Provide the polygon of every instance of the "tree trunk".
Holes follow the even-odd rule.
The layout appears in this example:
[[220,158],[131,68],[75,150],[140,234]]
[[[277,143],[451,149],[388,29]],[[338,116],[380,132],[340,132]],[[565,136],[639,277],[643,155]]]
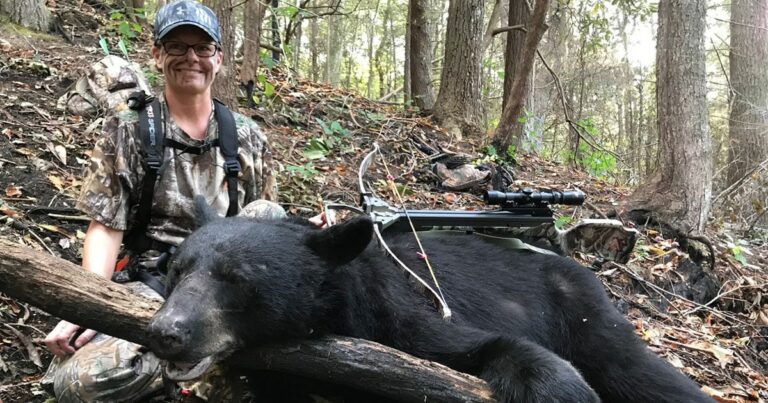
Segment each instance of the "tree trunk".
[[47,33],[50,29],[50,13],[45,4],[45,0],[0,0],[0,13],[8,15],[13,22],[28,28]]
[[388,69],[391,75],[389,82],[394,89],[397,84],[397,77],[399,69],[396,67],[399,65],[397,61],[397,49],[395,41],[396,37],[394,26],[393,10],[396,11],[392,2],[392,0],[388,0],[388,8],[390,12],[388,20],[388,33],[387,38],[389,41],[389,66],[392,67]]
[[297,19],[293,45],[292,49],[292,66],[293,70],[297,72],[299,71],[300,63],[301,52],[303,31],[303,19],[300,17],[296,17]]
[[731,0],[731,20],[730,27],[731,33],[729,58],[730,64],[730,77],[732,88],[731,110],[729,125],[729,139],[727,185],[733,184],[741,179],[746,173],[768,157],[768,70],[765,65],[768,55],[768,0]]
[[[513,129],[518,129],[522,130],[522,126],[518,120],[521,114],[531,86],[531,75],[538,45],[547,27],[545,20],[549,6],[549,0],[537,0],[535,5],[534,12],[527,25],[527,31],[522,51],[518,58],[513,84],[508,96],[509,98],[503,111],[502,116],[493,138],[493,145],[500,153],[504,153],[510,145],[516,145],[519,138],[515,141],[515,133]],[[510,18],[515,7],[514,0],[510,5]],[[507,79],[505,76],[505,84]]]
[[657,78],[657,114],[659,138],[659,163],[652,178],[630,196],[630,211],[648,212],[658,220],[683,233],[702,230],[708,217],[711,201],[712,167],[711,144],[708,122],[704,43],[706,0],[661,0],[659,4],[659,24],[657,38],[656,74]]
[[462,131],[473,137],[479,137],[483,131],[481,127],[482,106],[481,99],[481,68],[483,24],[483,0],[450,0],[445,42],[445,54],[441,78],[440,90],[435,103],[434,112],[435,119],[457,139],[462,138]]
[[278,21],[278,16],[276,15],[276,11],[279,6],[279,0],[272,0],[271,3],[272,10],[271,17],[271,32],[272,44],[273,48],[272,51],[272,58],[275,64],[280,63],[281,53],[279,50],[282,47],[281,42],[279,26]]
[[326,51],[326,68],[325,73],[326,81],[330,83],[333,87],[338,87],[340,82],[341,59],[343,44],[343,37],[344,33],[343,22],[343,16],[337,15],[332,15],[328,17],[328,31]]
[[406,20],[405,47],[404,55],[403,84],[404,105],[408,106],[408,105],[412,100],[412,84],[411,69],[412,47],[412,32],[413,28],[412,19],[412,10],[411,6],[412,0],[409,0],[408,4]]
[[435,99],[431,81],[432,49],[429,34],[429,28],[426,16],[426,12],[428,5],[427,0],[409,0],[410,30],[410,69],[411,91],[414,103],[421,111],[430,111],[434,106]]
[[[507,32],[507,41],[505,53],[505,71],[503,88],[502,111],[506,110],[506,107],[512,96],[513,83],[516,78],[517,72],[522,70],[526,57],[532,57],[535,61],[535,52],[531,55],[524,54],[524,47],[527,35],[525,31],[517,29]],[[532,75],[526,77],[527,82],[522,93],[514,96],[522,95],[520,110],[508,124],[509,137],[508,144],[513,145],[519,149],[524,133],[525,123],[518,120],[524,112],[533,82]],[[509,4],[508,26],[527,25],[527,29],[530,33],[532,26],[528,24],[530,17],[530,11],[526,0],[511,0]],[[506,148],[498,151],[503,153]],[[544,34],[545,28],[540,34]]]
[[246,83],[250,80],[255,80],[258,72],[258,68],[260,61],[260,44],[263,19],[267,8],[265,3],[261,0],[248,0],[245,6],[244,15],[244,33],[243,56],[242,68],[240,74],[240,82]]
[[[320,71],[318,61],[319,45],[320,41],[319,36],[319,29],[318,25],[317,18],[312,18],[309,22],[310,33],[309,38],[310,62],[310,73],[312,81],[318,81]],[[316,0],[311,3],[316,5]]]
[[231,109],[236,109],[238,105],[237,97],[238,89],[236,77],[235,54],[235,37],[234,20],[232,12],[233,7],[240,2],[237,0],[204,0],[203,3],[208,6],[215,12],[220,26],[222,42],[222,51],[224,56],[223,65],[221,69],[217,75],[212,88],[213,96],[220,100]]
[[[314,340],[296,341],[240,352],[228,361],[231,365],[251,369],[266,369],[292,373],[350,386],[377,393],[395,400],[411,401],[472,402],[493,402],[492,393],[485,382],[469,375],[459,373],[439,364],[416,358],[374,342],[344,337],[328,337]],[[0,238],[0,290],[13,298],[29,303],[66,320],[146,346],[149,336],[145,330],[161,302],[135,294],[123,286],[106,280],[69,262]]]
[[377,0],[372,15],[370,16],[367,34],[368,44],[367,52],[368,60],[368,69],[367,90],[366,95],[369,99],[373,97],[373,86],[376,70],[375,68],[374,51],[375,24],[378,13],[379,5],[379,1]]
[[[379,98],[384,97],[389,91],[388,86],[386,80],[386,67],[384,62],[386,41],[381,40],[375,52],[374,57],[374,64],[376,71],[379,87]],[[385,10],[384,15],[385,20],[387,15],[387,14]],[[385,33],[386,31],[386,25],[384,25]]]

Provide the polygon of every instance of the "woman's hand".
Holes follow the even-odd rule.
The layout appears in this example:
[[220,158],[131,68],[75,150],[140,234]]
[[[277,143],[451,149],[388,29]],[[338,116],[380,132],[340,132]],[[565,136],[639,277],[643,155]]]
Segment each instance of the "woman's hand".
[[65,356],[73,353],[92,339],[96,334],[95,330],[85,329],[71,344],[70,341],[82,327],[63,320],[45,337],[44,342],[48,350],[53,354],[57,356]]
[[310,222],[318,228],[327,228],[331,226],[336,224],[335,215],[333,210],[329,210],[329,214],[327,216],[325,211],[309,219]]

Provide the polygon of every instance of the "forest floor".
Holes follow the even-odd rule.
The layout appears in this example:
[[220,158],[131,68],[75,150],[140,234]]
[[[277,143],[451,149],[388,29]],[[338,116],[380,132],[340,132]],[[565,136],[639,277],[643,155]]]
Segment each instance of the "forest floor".
[[[764,243],[741,245],[740,254],[733,251],[739,236],[714,223],[707,233],[715,252],[715,267],[708,272],[718,281],[717,297],[703,305],[692,302],[677,293],[681,267],[689,262],[689,249],[659,228],[624,223],[642,234],[629,264],[602,263],[593,256],[579,253],[574,257],[591,268],[603,282],[608,293],[653,350],[702,385],[707,392],[721,402],[768,401],[768,274],[765,270],[768,248]],[[87,69],[104,55],[98,45],[98,31],[70,31],[68,41],[61,37],[33,34],[3,22],[0,26],[0,237],[78,263],[88,219],[72,207],[81,183],[81,173],[100,130],[101,116],[72,116],[57,108],[57,101]],[[465,192],[443,190],[434,180],[425,146],[480,158],[479,148],[490,139],[454,140],[424,117],[348,92],[281,73],[267,72],[256,93],[261,100],[258,107],[241,107],[240,112],[260,122],[271,142],[278,169],[281,202],[292,213],[305,215],[320,210],[323,200],[358,205],[357,172],[361,159],[376,141],[396,183],[406,188],[405,203],[409,208],[484,209],[478,188]],[[58,320],[31,306],[0,294],[0,402],[43,402],[52,398],[38,384],[51,358],[40,341]],[[617,212],[632,188],[611,185],[574,168],[545,161],[533,155],[519,155],[516,164],[506,166],[515,175],[511,188],[582,189],[590,202],[578,208],[557,209],[558,214],[578,220]],[[383,165],[375,165],[370,173],[381,195],[385,197]],[[60,16],[73,11],[62,1],[58,2]],[[146,63],[145,54],[131,54],[139,63]]]

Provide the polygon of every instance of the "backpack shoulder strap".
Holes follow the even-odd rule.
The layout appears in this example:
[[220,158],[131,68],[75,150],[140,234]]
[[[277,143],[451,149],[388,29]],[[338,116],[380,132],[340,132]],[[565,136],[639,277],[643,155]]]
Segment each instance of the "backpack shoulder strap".
[[145,97],[132,104],[131,108],[138,111],[139,115],[138,136],[142,143],[142,149],[145,156],[144,161],[145,173],[135,224],[126,237],[126,246],[135,253],[141,253],[151,247],[151,241],[146,235],[146,230],[150,220],[151,210],[156,182],[163,164],[164,150],[164,130],[160,117],[161,109],[160,100]]
[[229,201],[227,216],[235,216],[238,212],[238,185],[237,178],[241,168],[240,164],[237,158],[239,143],[234,117],[231,111],[222,103],[214,98],[215,117],[218,125],[219,143],[220,150],[225,159],[224,167],[227,178],[227,182]]

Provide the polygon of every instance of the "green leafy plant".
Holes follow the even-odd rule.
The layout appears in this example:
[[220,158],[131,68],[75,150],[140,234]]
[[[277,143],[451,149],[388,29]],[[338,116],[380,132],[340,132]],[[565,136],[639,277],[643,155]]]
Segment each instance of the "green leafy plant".
[[[593,149],[589,144],[583,142],[579,144],[579,150],[580,158],[578,162],[583,167],[592,175],[598,177],[603,177],[616,170],[616,160],[614,156],[606,151]],[[577,125],[594,139],[600,138],[598,130],[592,118],[588,117],[578,121]]]
[[516,156],[517,148],[515,145],[509,144],[506,150],[506,156],[507,156],[509,160],[514,161],[516,160]]
[[471,162],[475,165],[479,165],[493,162],[491,163],[503,164],[502,158],[498,155],[498,151],[496,149],[493,145],[484,145],[480,150],[480,157]]
[[305,157],[311,160],[320,159],[324,159],[332,152],[334,144],[333,139],[322,137],[316,137],[310,139],[308,145],[304,148],[303,153]]
[[156,71],[153,69],[149,67],[144,67],[142,70],[144,75],[147,80],[149,85],[152,86],[156,86],[158,81],[159,77]]
[[316,121],[321,128],[322,132],[321,136],[312,138],[303,151],[304,156],[310,160],[317,159],[324,159],[330,154],[335,151],[344,152],[348,151],[350,147],[345,147],[346,140],[349,136],[349,130],[345,128],[336,120],[329,122],[316,118]]
[[312,179],[318,172],[310,161],[305,164],[303,165],[286,165],[286,171],[291,175],[295,175],[307,180]]
[[729,244],[730,250],[735,260],[736,260],[743,265],[747,265],[748,263],[745,254],[745,249],[738,245],[733,244]]
[[[117,38],[117,48],[124,57],[129,60],[129,49],[131,41],[135,40],[143,31],[142,25],[137,22],[129,20],[122,10],[111,10],[109,17],[109,21],[106,28],[111,37]],[[105,56],[110,54],[109,43],[108,39],[100,36],[99,44]],[[146,18],[143,9],[138,8],[134,10],[134,15],[141,20]]]
[[329,123],[322,120],[316,117],[316,122],[320,125],[325,135],[336,136],[343,136],[345,137],[350,135],[348,129],[342,127],[340,123],[336,120],[334,120]]
[[560,216],[555,219],[554,224],[556,229],[560,230],[568,226],[574,222],[574,221],[573,217],[569,216]]
[[263,50],[260,54],[260,64],[264,66],[269,70],[271,70],[277,64],[269,52]]
[[267,81],[266,77],[264,74],[260,74],[256,77],[258,81],[264,89],[264,96],[267,98],[272,98],[275,93],[274,89],[274,85]]
[[[127,40],[131,40],[137,38],[137,36],[143,32],[142,26],[137,22],[129,20],[122,10],[113,10],[110,14],[109,19],[110,23],[107,28],[111,31],[115,32],[119,37]],[[143,9],[134,9],[134,15],[140,19],[145,19],[144,13]]]
[[485,145],[480,150],[483,155],[488,156],[498,156],[498,153],[496,149],[493,145]]

